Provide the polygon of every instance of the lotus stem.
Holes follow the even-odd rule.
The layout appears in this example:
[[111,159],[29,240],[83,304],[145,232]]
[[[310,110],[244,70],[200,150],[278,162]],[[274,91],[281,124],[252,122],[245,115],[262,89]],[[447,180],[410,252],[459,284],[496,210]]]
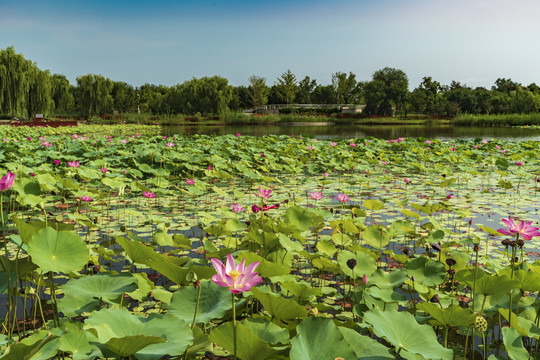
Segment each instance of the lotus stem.
[[232,293],[232,299],[233,319],[233,333],[234,353],[234,360],[238,359],[237,358],[237,342],[236,323],[236,318],[235,299],[235,295],[236,294]]

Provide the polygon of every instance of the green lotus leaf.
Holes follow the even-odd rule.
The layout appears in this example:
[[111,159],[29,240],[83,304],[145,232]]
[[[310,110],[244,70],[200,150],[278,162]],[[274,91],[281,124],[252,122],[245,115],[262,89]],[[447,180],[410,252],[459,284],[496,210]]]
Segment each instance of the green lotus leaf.
[[389,234],[383,226],[377,225],[372,225],[365,230],[362,234],[362,238],[366,241],[366,243],[375,249],[380,249],[389,244],[390,240]]
[[289,333],[286,329],[282,328],[274,323],[260,318],[256,319],[252,318],[250,319],[246,319],[242,321],[242,325],[248,328],[263,341],[269,344],[289,344]]
[[407,279],[407,272],[401,269],[397,269],[387,272],[382,269],[377,269],[372,275],[368,277],[368,285],[374,285],[381,289],[386,289],[388,288],[395,289],[401,286]]
[[396,351],[403,349],[413,354],[418,354],[428,359],[438,359],[449,360],[453,359],[453,351],[445,348],[439,344],[437,337],[432,327],[427,325],[419,325],[412,314],[406,312],[371,310],[364,314],[364,321],[372,325],[374,333],[379,337],[384,337],[389,343],[393,345]]
[[44,336],[42,336],[42,330],[34,334],[29,338],[25,339],[19,343],[10,344],[3,354],[2,359],[9,360],[46,360],[52,358],[57,354],[60,342],[58,336],[48,333]]
[[425,286],[433,286],[441,284],[445,280],[446,276],[446,271],[445,266],[441,262],[429,259],[425,257],[420,257],[410,260],[405,264],[404,268],[410,276],[414,276],[415,282],[421,284]]
[[396,358],[391,354],[391,350],[368,336],[362,335],[354,330],[342,326],[338,327],[345,340],[353,350],[359,359],[383,360],[386,359],[390,360]]
[[285,275],[289,274],[290,268],[284,264],[272,262],[267,260],[256,254],[249,252],[240,252],[237,257],[237,261],[246,260],[246,266],[256,261],[260,262],[255,271],[259,273],[260,276],[265,277],[269,277]]
[[40,230],[34,234],[28,244],[28,253],[31,257],[33,262],[44,272],[49,272],[68,273],[81,270],[89,259],[89,252],[87,246],[80,236],[72,232],[62,231],[58,232],[49,227]]
[[470,327],[474,322],[476,315],[469,309],[464,309],[457,305],[452,305],[446,308],[441,308],[438,304],[425,302],[417,305],[417,308],[424,311],[433,317],[435,325],[442,326],[461,327]]
[[66,352],[71,353],[73,359],[78,360],[87,360],[102,356],[98,347],[90,344],[87,335],[88,333],[81,328],[83,324],[79,323],[68,323],[62,323],[62,327],[65,332],[60,338],[59,350]]
[[503,337],[503,341],[504,345],[509,357],[514,360],[527,360],[531,357],[529,353],[524,347],[522,338],[517,331],[513,328],[507,327],[503,327],[502,330]]
[[129,335],[119,338],[112,338],[107,341],[104,345],[106,346],[115,353],[123,357],[131,356],[146,347],[153,344],[163,343],[167,342],[161,338],[157,336],[142,335]]
[[468,285],[472,288],[474,285],[474,280],[476,276],[476,292],[485,295],[492,295],[508,293],[511,289],[519,288],[520,282],[505,275],[500,276],[490,275],[483,270],[478,270],[478,272],[472,269],[467,269],[456,272],[455,280],[461,281]]
[[313,223],[314,219],[313,215],[306,208],[299,206],[294,206],[288,208],[285,212],[283,219],[284,224],[288,227],[292,228],[296,231],[302,232],[310,229]]
[[301,322],[296,329],[297,334],[291,341],[290,360],[323,360],[341,358],[345,360],[355,360],[359,358],[346,340],[338,328],[331,319],[309,317]]
[[[540,274],[530,271],[518,270],[514,272],[514,279],[518,281],[520,290],[526,292],[535,293],[540,291]],[[510,276],[511,274],[511,268],[506,268],[499,272],[499,275],[503,275]]]
[[251,291],[254,297],[260,301],[264,308],[273,318],[282,319],[289,319],[304,318],[308,316],[308,311],[293,300],[274,295],[270,293],[263,292],[256,288],[252,288]]
[[373,199],[369,199],[364,201],[363,205],[366,209],[371,210],[380,210],[384,208],[384,203],[378,200]]
[[[85,321],[84,329],[93,333],[98,343],[107,344],[111,339],[118,338],[128,338],[131,347],[136,342],[138,336],[144,336],[149,337],[147,340],[150,344],[141,349],[136,352],[135,357],[142,360],[155,360],[167,355],[175,355],[182,354],[193,341],[193,335],[188,324],[171,315],[152,314],[146,318],[139,314],[130,314],[128,310],[124,308],[122,309],[109,309],[92,312]],[[121,346],[121,341],[114,340],[109,344],[116,347]],[[166,343],[151,343],[156,341],[155,337],[158,337],[166,341]]]
[[285,281],[281,283],[281,288],[289,292],[296,297],[302,299],[307,299],[313,296],[322,296],[322,292],[320,289],[312,287],[305,283],[294,281]]
[[99,274],[92,276],[87,276],[77,279],[72,279],[65,284],[62,289],[65,295],[64,299],[73,296],[81,298],[86,298],[90,300],[97,299],[107,302],[116,302],[123,293],[134,291],[137,287],[137,279],[130,274],[110,275],[112,274]]
[[[277,356],[277,351],[270,347],[266,342],[262,340],[249,328],[240,323],[236,323],[237,349],[237,355],[239,359],[246,360],[258,360],[273,359]],[[234,351],[234,347],[233,326],[232,322],[228,322],[210,331],[209,339],[225,349],[232,354]]]
[[[343,273],[351,278],[353,275],[353,271],[356,279],[361,279],[365,275],[369,278],[377,269],[376,262],[370,254],[358,252],[354,253],[347,250],[343,250],[338,253],[337,260]],[[346,263],[351,259],[356,260],[356,265],[352,270]]]
[[[200,281],[200,296],[196,320],[196,324],[202,323],[206,324],[216,319],[221,319],[228,311],[232,309],[231,294],[228,288],[218,286],[211,281]],[[168,313],[175,316],[189,324],[192,324],[196,306],[198,289],[193,286],[187,286],[174,293],[170,302],[167,306]]]

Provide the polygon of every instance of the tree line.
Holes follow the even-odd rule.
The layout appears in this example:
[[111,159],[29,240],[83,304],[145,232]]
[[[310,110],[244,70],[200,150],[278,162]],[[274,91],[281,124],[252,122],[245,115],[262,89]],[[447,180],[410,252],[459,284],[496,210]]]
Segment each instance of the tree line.
[[401,70],[388,67],[375,71],[370,81],[359,81],[353,73],[337,72],[332,74],[331,84],[324,85],[307,76],[300,80],[288,69],[272,83],[263,77],[254,75],[249,77],[247,86],[231,86],[226,78],[218,76],[195,78],[173,86],[146,84],[136,87],[121,81],[113,81],[101,75],[88,74],[76,78],[76,85],[72,85],[64,75],[52,74],[47,70],[40,70],[35,63],[16,53],[13,47],[0,50],[0,114],[9,116],[30,117],[37,113],[61,115],[89,115],[118,113],[183,114],[217,115],[224,112],[259,107],[269,104],[352,104],[364,106],[363,113],[367,115],[420,114],[435,116],[453,116],[460,113],[485,114],[531,113],[540,111],[540,87],[533,83],[527,86],[504,78],[497,79],[491,89],[480,87],[473,88],[455,81],[448,85],[444,85],[426,76],[418,87],[409,92],[408,76]]

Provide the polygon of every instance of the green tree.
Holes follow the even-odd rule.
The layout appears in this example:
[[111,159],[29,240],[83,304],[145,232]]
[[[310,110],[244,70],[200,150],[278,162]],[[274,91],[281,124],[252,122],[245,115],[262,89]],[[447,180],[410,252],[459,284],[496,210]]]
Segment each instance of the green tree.
[[337,103],[340,104],[357,104],[361,99],[361,88],[358,83],[356,79],[356,75],[351,72],[350,71],[348,77],[346,73],[338,72],[332,74],[332,85]]
[[[431,115],[435,114],[437,106],[437,102],[438,98],[437,95],[441,89],[441,85],[438,81],[433,81],[432,77],[424,77],[421,83],[418,88],[419,90],[424,92],[426,96],[426,105],[425,110]],[[438,108],[441,109],[440,105]]]
[[261,106],[267,104],[268,100],[269,89],[266,84],[266,80],[264,77],[260,77],[253,75],[249,78],[249,84],[248,89],[250,94],[251,104],[255,107]]
[[424,112],[424,111],[426,107],[426,93],[420,89],[416,87],[411,93],[409,97],[409,102],[411,110],[417,114],[418,115]]
[[54,102],[51,96],[52,92],[52,84],[50,74],[48,70],[44,71],[40,70],[33,64],[29,64],[29,70],[28,72],[29,82],[27,108],[28,117],[32,117],[35,114],[40,113],[44,114],[49,112],[54,106]]
[[298,89],[296,76],[292,73],[290,69],[289,69],[280,76],[277,80],[277,89],[280,96],[284,99],[286,104],[290,104],[294,102]]
[[497,91],[502,92],[508,94],[512,91],[516,90],[518,86],[522,85],[513,81],[509,78],[507,79],[503,78],[499,78],[495,81],[495,85],[491,89]]
[[113,109],[121,113],[130,112],[135,112],[137,109],[137,93],[134,87],[124,82],[116,81],[112,85],[111,95],[113,99]]
[[316,104],[335,104],[336,102],[334,87],[331,85],[317,85],[312,93],[312,101]]
[[4,50],[0,50],[0,112],[6,114],[13,116],[26,116],[28,113],[27,105],[28,99],[28,92],[30,87],[30,83],[28,73],[28,63],[24,58],[22,54],[16,54],[13,47],[9,47]]
[[377,80],[384,83],[384,89],[385,97],[381,105],[381,109],[384,115],[392,114],[392,108],[394,108],[397,113],[404,107],[408,91],[408,79],[406,74],[402,70],[386,67],[373,73],[373,80]]
[[51,78],[52,88],[52,94],[51,94],[54,105],[55,112],[59,113],[63,112],[64,113],[73,110],[75,105],[73,93],[74,89],[65,76],[57,74],[53,74]]
[[308,75],[298,83],[298,92],[296,98],[298,103],[303,104],[308,104],[312,103],[313,99],[313,95],[314,91],[317,86],[317,83],[315,79],[311,80],[309,76]]
[[212,77],[194,78],[181,84],[172,87],[166,99],[167,105],[173,112],[192,115],[199,112],[203,115],[214,114],[218,114],[227,110],[230,103],[233,97],[233,87],[229,85],[227,79],[217,76]]
[[112,113],[113,101],[111,94],[113,83],[111,80],[100,75],[86,74],[88,75],[81,76],[77,78],[77,99],[79,102],[79,109],[85,114],[90,116],[98,114]]

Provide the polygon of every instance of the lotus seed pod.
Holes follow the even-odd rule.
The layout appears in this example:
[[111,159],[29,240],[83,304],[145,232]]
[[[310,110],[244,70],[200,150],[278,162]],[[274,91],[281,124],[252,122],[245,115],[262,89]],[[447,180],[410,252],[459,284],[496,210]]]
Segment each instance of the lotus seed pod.
[[486,331],[487,329],[487,324],[488,326],[486,319],[482,316],[477,316],[474,322],[474,326],[476,330],[482,333]]
[[352,258],[348,260],[347,261],[346,263],[347,265],[351,270],[355,268],[357,264],[357,260],[353,258]]
[[450,267],[456,265],[456,261],[453,259],[449,258],[447,259],[446,260],[446,264]]

